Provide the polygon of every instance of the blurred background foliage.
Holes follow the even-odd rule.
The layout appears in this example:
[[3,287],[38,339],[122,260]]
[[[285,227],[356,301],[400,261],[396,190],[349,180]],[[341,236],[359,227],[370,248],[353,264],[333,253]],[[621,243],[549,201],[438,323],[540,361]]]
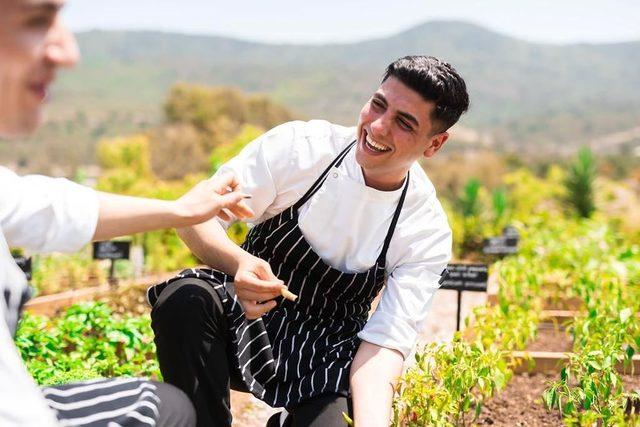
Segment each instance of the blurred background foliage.
[[[524,158],[514,153],[501,153],[478,146],[461,150],[454,142],[436,156],[421,163],[434,183],[453,229],[455,258],[463,260],[487,260],[482,254],[483,239],[501,234],[506,225],[521,227],[534,215],[544,218],[605,215],[632,233],[636,233],[640,223],[637,210],[640,172],[632,167],[622,173],[609,158],[598,158],[585,147],[574,158]],[[280,105],[264,97],[245,94],[236,89],[179,83],[170,90],[164,103],[163,122],[143,132],[100,140],[96,146],[98,168],[78,168],[74,175],[78,181],[94,186],[99,190],[152,198],[174,199],[179,197],[198,181],[209,176],[251,141],[270,128],[298,117]],[[90,250],[78,254],[37,257],[33,282],[42,294],[104,282],[106,266],[91,260]],[[168,272],[199,264],[172,229],[133,236],[133,244],[144,247],[144,273]],[[247,230],[245,224],[233,224],[227,232],[238,244],[243,241]],[[118,263],[117,273],[122,277],[130,277],[132,267],[124,261]]]

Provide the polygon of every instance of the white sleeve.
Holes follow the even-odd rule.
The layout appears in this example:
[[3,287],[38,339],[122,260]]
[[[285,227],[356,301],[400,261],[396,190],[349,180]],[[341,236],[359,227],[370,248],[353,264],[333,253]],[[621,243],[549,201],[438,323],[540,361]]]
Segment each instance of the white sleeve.
[[[405,261],[397,265],[389,276],[379,304],[364,328],[358,335],[362,340],[387,348],[398,350],[406,359],[411,352],[428,314],[434,294],[438,288],[442,272],[451,258],[452,244],[451,230],[440,209],[435,209],[436,216],[430,219],[435,222],[415,239],[415,243],[425,247],[425,251],[415,252],[405,257]],[[407,244],[407,253],[411,253],[411,244]]]
[[[57,426],[58,423],[53,412],[48,406],[40,391],[24,366],[6,325],[4,313],[0,313],[0,425],[5,426],[44,427]],[[0,297],[0,311],[5,310],[4,300]]]
[[37,175],[20,177],[7,169],[0,167],[0,224],[9,246],[16,246],[38,252],[60,251],[67,252],[78,250],[90,241],[95,231],[98,219],[99,205],[97,193],[91,189],[62,178],[51,178]]
[[[283,180],[287,179],[286,175],[295,169],[291,167],[295,136],[295,121],[277,126],[245,146],[239,154],[220,167],[213,176],[217,176],[227,173],[232,173],[240,183],[243,192],[249,194],[253,197],[245,201],[254,212],[254,216],[245,220],[249,223],[257,223],[265,219],[266,210],[271,206],[283,187]],[[218,219],[225,228],[229,226],[229,222]]]

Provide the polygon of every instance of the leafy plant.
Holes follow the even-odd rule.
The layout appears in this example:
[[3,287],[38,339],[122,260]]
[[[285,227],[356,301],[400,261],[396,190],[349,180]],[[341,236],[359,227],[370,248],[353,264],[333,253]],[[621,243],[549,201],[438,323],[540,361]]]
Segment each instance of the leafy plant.
[[480,181],[472,177],[465,185],[463,189],[463,193],[459,199],[458,203],[461,209],[461,211],[464,217],[468,217],[479,214],[479,191],[481,187]]
[[113,315],[111,309],[103,303],[88,303],[70,307],[63,315],[50,319],[26,313],[20,324],[15,340],[29,371],[38,384],[54,384],[66,381],[118,376],[141,376],[160,377],[159,369],[155,355],[155,347],[149,318],[145,316],[139,317]]
[[579,152],[575,161],[570,165],[568,174],[565,181],[565,186],[567,190],[567,201],[575,210],[578,215],[585,218],[589,218],[595,210],[594,193],[594,182],[596,175],[596,165],[595,158],[589,149],[583,147]]

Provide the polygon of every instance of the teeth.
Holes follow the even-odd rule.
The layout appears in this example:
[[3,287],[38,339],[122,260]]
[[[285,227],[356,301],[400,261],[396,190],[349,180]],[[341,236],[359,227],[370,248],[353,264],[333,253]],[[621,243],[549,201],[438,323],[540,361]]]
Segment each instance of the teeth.
[[388,151],[391,149],[390,148],[384,145],[380,144],[376,142],[367,134],[366,139],[367,144],[372,148],[377,151],[382,152]]

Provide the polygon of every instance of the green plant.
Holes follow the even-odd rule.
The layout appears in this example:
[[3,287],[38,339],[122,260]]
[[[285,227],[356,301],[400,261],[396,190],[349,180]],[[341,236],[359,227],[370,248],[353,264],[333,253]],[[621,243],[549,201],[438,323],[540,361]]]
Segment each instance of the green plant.
[[461,211],[464,217],[469,217],[478,214],[479,210],[479,191],[481,187],[480,181],[472,177],[465,185],[463,189],[463,192],[458,201]]
[[139,317],[113,315],[111,309],[103,303],[89,303],[70,307],[63,315],[52,319],[26,314],[20,324],[15,340],[29,371],[38,384],[53,384],[66,381],[118,376],[144,376],[159,377],[159,370],[155,354],[155,347],[149,318],[145,316]]
[[569,172],[565,181],[565,186],[567,190],[567,201],[575,210],[578,215],[585,218],[589,218],[595,210],[594,195],[594,182],[596,175],[596,165],[595,158],[589,149],[583,147],[579,152],[575,161],[570,165]]
[[450,426],[468,426],[477,418],[485,400],[504,387],[512,374],[507,362],[505,351],[493,346],[486,348],[479,339],[471,343],[463,341],[458,333],[450,345],[429,345],[416,355],[416,365],[408,370],[398,388],[398,398],[394,407],[394,426],[423,426],[427,425]]
[[493,190],[492,195],[492,204],[494,220],[494,223],[498,224],[502,224],[503,220],[506,215],[508,207],[508,203],[506,190],[504,187],[500,187]]

